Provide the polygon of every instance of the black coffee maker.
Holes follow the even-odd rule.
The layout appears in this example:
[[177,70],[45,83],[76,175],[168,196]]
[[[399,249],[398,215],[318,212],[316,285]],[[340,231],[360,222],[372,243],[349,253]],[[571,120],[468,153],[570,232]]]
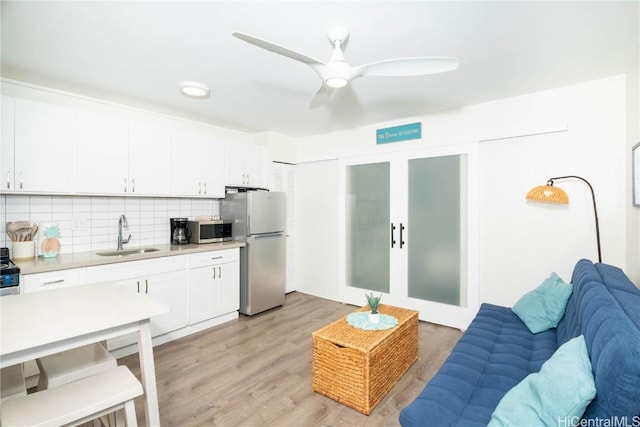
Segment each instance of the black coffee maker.
[[178,245],[184,244],[188,244],[191,237],[191,235],[187,227],[188,218],[170,218],[170,229],[171,243]]

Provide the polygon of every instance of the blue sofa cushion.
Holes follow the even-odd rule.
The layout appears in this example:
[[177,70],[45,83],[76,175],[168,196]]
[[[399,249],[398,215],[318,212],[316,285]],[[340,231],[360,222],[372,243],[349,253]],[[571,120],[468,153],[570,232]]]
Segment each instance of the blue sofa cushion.
[[400,416],[400,423],[405,427],[439,426],[443,425],[478,426],[486,426],[490,419],[494,409],[505,393],[531,373],[539,371],[542,364],[549,359],[557,347],[556,328],[533,335],[521,320],[508,308],[485,303],[454,348],[451,354],[440,369],[413,403],[402,410]]
[[521,382],[506,393],[496,408],[488,427],[537,426],[548,426],[568,424],[581,418],[587,406],[593,399],[596,393],[591,364],[583,335],[570,340],[557,349],[553,356],[542,365],[540,372],[530,374]]
[[597,390],[597,395],[584,414],[584,419],[608,419],[626,417],[629,422],[635,417],[640,416],[640,290],[629,280],[621,269],[607,264],[594,264],[587,260],[580,260],[575,267],[572,278],[574,288],[573,293],[567,304],[565,315],[557,327],[557,338],[559,346],[576,336],[584,335],[591,362]]

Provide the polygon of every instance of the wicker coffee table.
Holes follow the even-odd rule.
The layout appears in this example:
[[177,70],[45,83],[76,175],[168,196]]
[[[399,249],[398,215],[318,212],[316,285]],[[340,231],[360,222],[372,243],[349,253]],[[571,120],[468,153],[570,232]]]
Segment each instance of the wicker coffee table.
[[[312,390],[368,415],[418,358],[418,312],[388,305],[380,305],[379,312],[398,318],[398,325],[386,330],[361,330],[351,326],[342,318],[313,333],[312,370]],[[358,311],[366,311],[369,307],[363,307]]]

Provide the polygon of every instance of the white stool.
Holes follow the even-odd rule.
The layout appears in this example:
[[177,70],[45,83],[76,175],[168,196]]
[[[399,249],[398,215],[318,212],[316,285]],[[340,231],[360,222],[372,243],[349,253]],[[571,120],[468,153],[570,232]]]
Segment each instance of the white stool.
[[137,422],[135,413],[134,398],[143,394],[142,386],[125,365],[115,368],[78,380],[57,387],[10,399],[3,403],[0,413],[0,424],[6,426],[48,426],[79,425],[95,419],[117,410],[120,420],[124,414],[124,420],[129,427],[137,427]]
[[103,371],[114,368],[118,365],[115,359],[102,345],[95,343],[48,356],[42,358],[36,359],[40,373],[38,387],[38,391],[56,387]]
[[16,365],[0,369],[0,402],[3,402],[8,399],[18,396],[23,396],[27,394],[23,371],[22,364]]

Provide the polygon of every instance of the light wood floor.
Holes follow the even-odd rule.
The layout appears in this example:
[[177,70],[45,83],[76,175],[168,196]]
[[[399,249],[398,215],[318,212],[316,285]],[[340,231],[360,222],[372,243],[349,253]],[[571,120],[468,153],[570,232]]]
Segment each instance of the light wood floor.
[[[399,411],[414,399],[441,365],[461,335],[459,330],[423,322],[419,323],[419,359],[374,410],[367,416],[312,391],[311,386],[311,333],[325,325],[355,310],[356,307],[296,292],[287,295],[285,306],[251,317],[242,316],[238,319],[208,330],[154,348],[161,423],[165,426],[358,426],[398,426]],[[139,379],[139,364],[137,354],[119,359],[119,364],[126,364]],[[145,425],[142,400],[136,400],[136,407],[139,425]]]

